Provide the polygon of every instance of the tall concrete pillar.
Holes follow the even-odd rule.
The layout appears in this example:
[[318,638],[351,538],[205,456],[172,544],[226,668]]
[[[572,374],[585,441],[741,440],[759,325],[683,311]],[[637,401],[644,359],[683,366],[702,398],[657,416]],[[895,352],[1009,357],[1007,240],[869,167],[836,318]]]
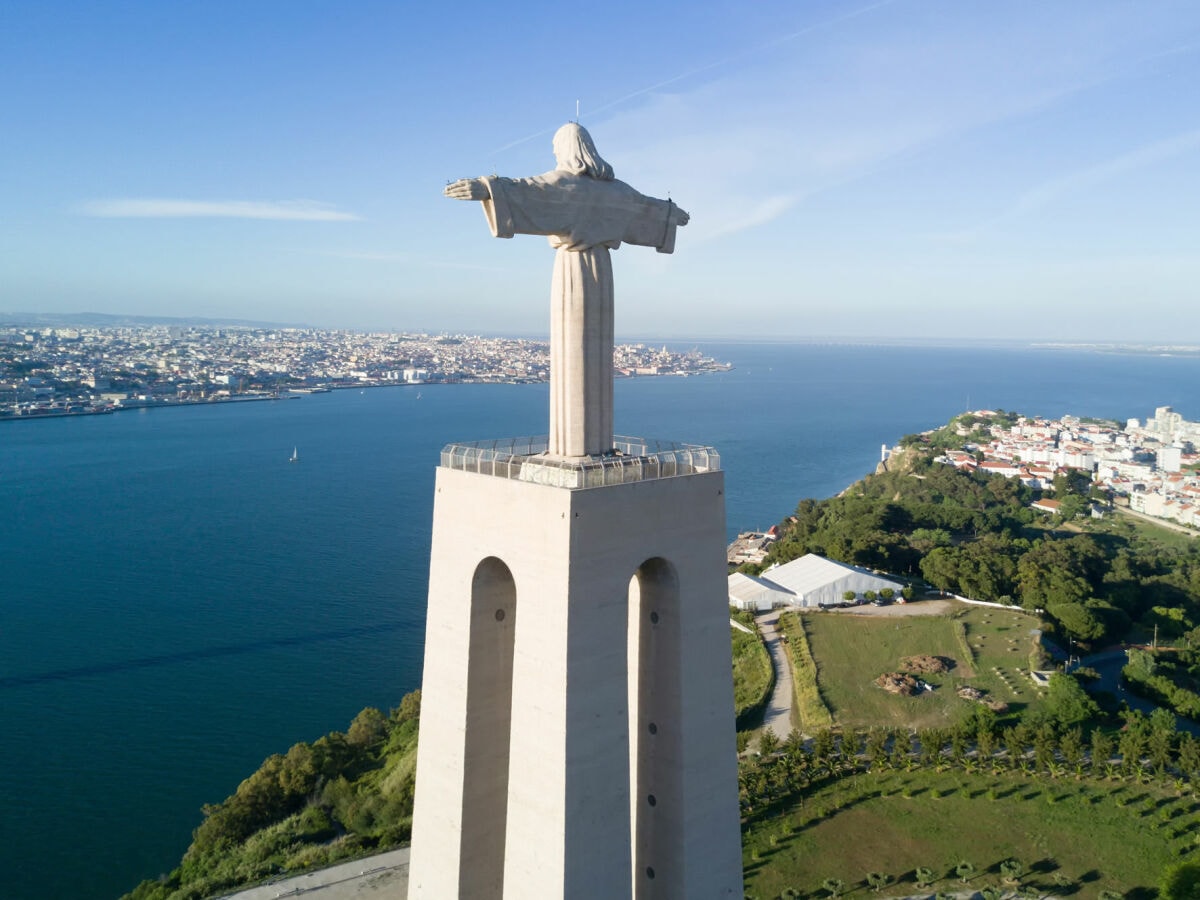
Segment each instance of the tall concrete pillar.
[[557,456],[574,457],[605,454],[613,450],[613,408],[614,309],[612,264],[609,250],[604,246],[587,251],[573,252],[561,250],[556,253],[551,294],[549,454]]
[[679,461],[679,455],[626,456],[619,466],[595,459],[572,464],[469,448],[447,448],[437,475],[409,898],[741,898],[741,861],[729,628],[725,586],[723,477],[710,450],[703,466]]

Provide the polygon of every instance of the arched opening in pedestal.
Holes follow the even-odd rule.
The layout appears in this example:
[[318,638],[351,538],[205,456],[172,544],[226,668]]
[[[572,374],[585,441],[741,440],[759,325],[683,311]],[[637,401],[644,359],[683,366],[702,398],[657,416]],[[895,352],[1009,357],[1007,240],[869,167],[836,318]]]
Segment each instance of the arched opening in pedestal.
[[495,557],[488,557],[478,564],[472,578],[463,779],[460,856],[460,897],[502,896],[509,772],[516,592],[514,579],[506,563]]
[[682,756],[681,661],[682,629],[679,579],[674,566],[663,558],[651,558],[640,566],[629,584],[629,647],[630,771],[633,898],[679,897],[683,888],[682,822]]

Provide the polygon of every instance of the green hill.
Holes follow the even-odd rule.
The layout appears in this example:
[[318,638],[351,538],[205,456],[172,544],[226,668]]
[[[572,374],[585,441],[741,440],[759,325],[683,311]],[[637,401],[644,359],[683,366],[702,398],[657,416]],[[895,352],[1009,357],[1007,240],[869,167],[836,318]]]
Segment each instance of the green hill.
[[144,881],[122,900],[199,900],[287,872],[292,874],[401,845],[410,838],[420,692],[408,694],[388,717],[372,707],[362,710],[344,734],[336,731],[311,743],[297,743],[284,755],[272,755],[222,803],[204,807],[204,816],[179,867],[160,881]]

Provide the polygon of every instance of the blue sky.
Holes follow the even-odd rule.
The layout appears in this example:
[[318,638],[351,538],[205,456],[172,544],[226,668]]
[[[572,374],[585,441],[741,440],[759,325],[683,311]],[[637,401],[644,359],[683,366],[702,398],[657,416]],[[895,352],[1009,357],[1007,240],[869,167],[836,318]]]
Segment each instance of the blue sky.
[[7,0],[0,11],[0,310],[236,317],[334,327],[545,334],[552,252],[542,238],[493,239],[477,206],[440,197],[446,180],[479,174],[532,175],[553,168],[550,136],[576,109],[619,177],[652,196],[670,196],[693,215],[672,257],[629,246],[615,253],[618,336],[1002,338],[1200,342],[1200,3],[1168,0],[985,3],[948,0],[611,2],[573,7],[559,3],[237,2],[68,2]]

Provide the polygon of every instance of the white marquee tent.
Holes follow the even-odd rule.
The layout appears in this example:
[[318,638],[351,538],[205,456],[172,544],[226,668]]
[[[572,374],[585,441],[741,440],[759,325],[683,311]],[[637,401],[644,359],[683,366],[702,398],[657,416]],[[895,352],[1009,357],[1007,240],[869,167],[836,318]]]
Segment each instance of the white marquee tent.
[[728,577],[729,604],[738,609],[759,612],[794,603],[797,599],[793,593],[774,584],[768,580],[735,572]]
[[[800,558],[771,569],[756,579],[737,573],[729,576],[729,603],[739,608],[759,610],[776,606],[796,606],[808,608],[845,604],[844,594],[851,590],[859,599],[868,591],[880,592],[887,587],[899,593],[903,585],[875,574],[865,569],[830,560],[815,554],[808,554]],[[768,599],[771,606],[762,606]]]

